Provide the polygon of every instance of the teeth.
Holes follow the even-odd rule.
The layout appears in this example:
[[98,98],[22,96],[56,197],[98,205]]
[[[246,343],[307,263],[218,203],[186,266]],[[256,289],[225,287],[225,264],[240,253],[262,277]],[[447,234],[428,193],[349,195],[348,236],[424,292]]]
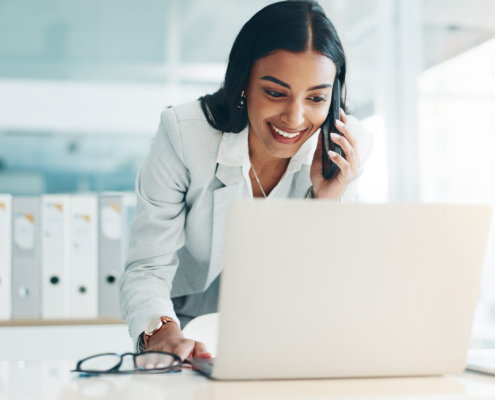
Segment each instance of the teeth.
[[293,138],[299,135],[301,132],[296,133],[292,134],[285,132],[277,128],[272,124],[270,124],[275,131],[282,136],[283,136],[287,138]]

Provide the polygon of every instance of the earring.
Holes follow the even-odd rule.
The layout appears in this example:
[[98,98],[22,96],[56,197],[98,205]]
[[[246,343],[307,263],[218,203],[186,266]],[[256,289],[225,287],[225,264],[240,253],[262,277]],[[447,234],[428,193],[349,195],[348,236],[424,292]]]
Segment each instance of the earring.
[[247,99],[245,95],[244,96],[244,91],[242,91],[240,99],[238,101],[238,108],[242,109],[245,108],[246,104],[246,99]]

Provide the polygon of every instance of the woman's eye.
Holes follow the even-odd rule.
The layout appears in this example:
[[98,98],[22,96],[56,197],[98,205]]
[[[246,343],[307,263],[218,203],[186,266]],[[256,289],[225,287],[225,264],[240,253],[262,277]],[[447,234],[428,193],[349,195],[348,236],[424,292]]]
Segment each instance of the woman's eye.
[[279,92],[276,92],[265,90],[266,93],[271,96],[277,98],[284,96],[285,95]]
[[[271,91],[267,90],[264,91],[270,96],[276,98],[285,97],[285,94],[278,92]],[[308,99],[316,103],[318,103],[326,101],[326,99],[322,97],[313,97]]]

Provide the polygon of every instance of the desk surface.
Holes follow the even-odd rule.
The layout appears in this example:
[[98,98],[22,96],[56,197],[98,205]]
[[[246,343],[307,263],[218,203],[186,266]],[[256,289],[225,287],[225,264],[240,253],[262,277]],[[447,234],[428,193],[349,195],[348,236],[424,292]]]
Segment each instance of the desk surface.
[[221,382],[211,381],[189,370],[185,370],[180,373],[143,376],[115,376],[80,378],[69,372],[75,365],[74,361],[54,361],[0,362],[0,399],[61,399],[65,400],[82,399],[103,399],[107,400],[146,399],[214,400],[288,399],[295,400],[344,398],[349,399],[427,399],[495,399],[495,377],[469,372],[457,375],[447,375],[443,377],[393,378],[369,379],[340,379],[318,380],[230,382]]

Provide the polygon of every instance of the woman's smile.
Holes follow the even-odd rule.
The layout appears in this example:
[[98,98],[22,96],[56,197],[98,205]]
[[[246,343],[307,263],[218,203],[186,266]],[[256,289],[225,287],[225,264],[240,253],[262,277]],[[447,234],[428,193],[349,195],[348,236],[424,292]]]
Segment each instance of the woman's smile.
[[267,122],[268,127],[273,136],[279,143],[291,145],[299,141],[306,131],[307,129],[298,132],[292,133],[286,132],[275,126],[269,122]]

